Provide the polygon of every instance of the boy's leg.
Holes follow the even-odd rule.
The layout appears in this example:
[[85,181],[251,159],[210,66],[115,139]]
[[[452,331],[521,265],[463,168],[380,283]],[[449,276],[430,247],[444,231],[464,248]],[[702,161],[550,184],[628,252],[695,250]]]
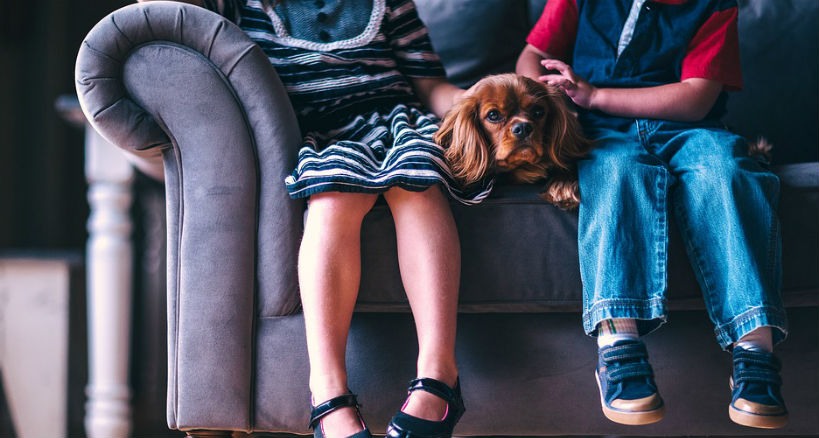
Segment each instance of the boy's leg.
[[[626,132],[604,129],[587,129],[596,144],[589,158],[579,163],[581,202],[579,214],[579,244],[584,303],[584,327],[587,333],[601,335],[597,376],[604,414],[614,422],[633,425],[648,424],[661,420],[664,410],[663,403],[658,393],[644,345],[636,337],[637,327],[643,334],[659,326],[665,318],[666,258],[667,236],[666,196],[670,177],[663,164],[645,150],[641,141],[643,134],[636,125]],[[621,338],[625,329],[628,337],[611,343],[619,329]]]
[[735,347],[740,347],[747,350],[771,352],[773,351],[773,332],[771,328],[767,326],[759,327],[751,332],[741,337],[733,346]]
[[[662,129],[657,131],[659,154],[667,156],[677,182],[672,198],[677,220],[692,264],[704,294],[704,299],[720,345],[726,349],[733,349],[735,370],[734,394],[730,417],[741,424],[757,427],[781,427],[787,419],[787,412],[779,392],[778,361],[766,350],[786,336],[786,315],[779,292],[781,271],[779,229],[776,214],[779,186],[778,178],[760,166],[755,159],[747,156],[747,145],[744,139],[722,129]],[[738,347],[733,346],[740,340],[745,341]]]
[[776,210],[779,193],[779,181],[777,176],[761,167],[755,159],[747,156],[747,146],[744,139],[723,129],[659,129],[654,136],[664,144],[657,154],[666,155],[677,183],[671,196],[675,215],[693,267],[699,281],[710,316],[714,323],[718,342],[725,350],[745,335],[762,326],[773,327],[774,344],[782,340],[786,333],[786,317],[779,290],[781,274],[780,233]]
[[631,341],[639,339],[639,333],[635,319],[627,318],[618,318],[616,319],[608,319],[601,322],[598,326],[597,342],[599,348],[611,346],[622,341]]
[[609,129],[587,128],[588,134],[596,143],[588,158],[580,161],[578,167],[581,202],[579,209],[578,237],[581,277],[583,285],[583,321],[585,332],[595,336],[600,321],[615,318],[637,318],[640,333],[644,334],[656,328],[665,320],[665,299],[668,230],[667,195],[671,177],[664,165],[658,158],[648,153],[642,144],[638,124],[623,132]]

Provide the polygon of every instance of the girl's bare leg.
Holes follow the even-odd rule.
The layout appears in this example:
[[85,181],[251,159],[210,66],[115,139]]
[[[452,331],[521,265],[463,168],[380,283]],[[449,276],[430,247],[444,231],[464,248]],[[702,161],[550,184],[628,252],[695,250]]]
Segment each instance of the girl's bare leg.
[[[306,329],[307,344],[310,363],[310,387],[315,405],[348,392],[345,356],[347,339],[360,281],[360,234],[363,217],[372,208],[377,195],[330,192],[311,196],[298,262],[300,290]],[[327,437],[345,437],[360,431],[362,427],[352,408],[343,408],[323,418],[321,424]]]
[[[456,381],[458,374],[455,356],[455,342],[460,269],[460,246],[457,231],[448,201],[439,188],[435,186],[423,192],[413,192],[394,187],[384,195],[390,207],[395,222],[398,248],[398,256],[402,279],[414,317],[419,345],[417,376],[437,379],[452,387]],[[441,420],[446,412],[446,403],[438,397],[423,391],[414,391],[403,409],[409,415],[434,421]]]

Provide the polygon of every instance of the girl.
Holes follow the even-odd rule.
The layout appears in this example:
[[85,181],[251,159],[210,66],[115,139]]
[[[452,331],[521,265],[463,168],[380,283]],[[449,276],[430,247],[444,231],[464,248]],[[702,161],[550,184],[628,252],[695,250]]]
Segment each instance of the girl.
[[292,198],[310,198],[299,258],[299,277],[310,364],[310,385],[313,401],[311,424],[316,437],[371,436],[347,383],[345,364],[346,343],[360,280],[360,231],[364,215],[372,208],[379,194],[384,197],[394,217],[402,277],[416,324],[419,347],[417,378],[411,384],[407,401],[388,425],[387,436],[449,436],[464,410],[454,353],[460,265],[459,240],[446,195],[465,203],[479,202],[490,193],[487,185],[466,194],[454,184],[440,148],[432,140],[437,120],[464,91],[445,81],[445,73],[411,0],[288,0],[273,2],[254,0],[190,0],[233,20],[265,51],[287,89],[305,137],[296,168],[285,181]]

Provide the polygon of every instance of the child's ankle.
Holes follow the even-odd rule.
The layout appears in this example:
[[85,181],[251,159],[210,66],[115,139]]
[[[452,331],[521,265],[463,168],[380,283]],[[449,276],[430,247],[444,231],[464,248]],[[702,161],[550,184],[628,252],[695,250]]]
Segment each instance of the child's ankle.
[[599,348],[610,346],[620,341],[635,340],[639,340],[639,334],[637,329],[636,320],[624,318],[615,318],[601,321],[598,326],[598,336],[597,340]]

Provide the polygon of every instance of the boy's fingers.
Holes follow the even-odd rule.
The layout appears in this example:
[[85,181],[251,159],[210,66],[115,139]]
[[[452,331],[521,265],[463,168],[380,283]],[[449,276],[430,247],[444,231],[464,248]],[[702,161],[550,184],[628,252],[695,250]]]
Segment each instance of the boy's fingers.
[[557,86],[564,90],[573,90],[577,87],[576,86],[573,82],[567,80],[561,82],[557,84]]
[[556,74],[546,74],[548,75],[543,75],[538,78],[540,82],[553,82],[561,80],[567,80],[564,76]]
[[561,61],[553,59],[545,59],[540,62],[546,68],[552,70],[556,70],[563,74],[568,74],[566,73],[570,71],[570,67],[565,63]]
[[543,82],[572,82],[570,78],[564,75],[558,74],[548,74],[539,77],[539,80]]
[[538,78],[541,82],[560,83],[566,82],[574,85],[574,81],[572,77],[566,75],[560,74],[546,74],[548,75],[543,75]]
[[543,59],[541,60],[541,64],[545,66],[546,65],[548,64],[558,66],[563,66],[563,67],[567,66],[567,64],[557,59],[550,58],[548,59]]
[[568,90],[574,89],[576,86],[572,81],[565,77],[560,75],[545,75],[539,77],[539,80],[548,84],[549,85],[561,88],[561,89]]
[[567,64],[561,61],[553,59],[545,59],[540,62],[544,67],[550,70],[557,70],[563,76],[569,79],[573,84],[577,79],[571,67]]

